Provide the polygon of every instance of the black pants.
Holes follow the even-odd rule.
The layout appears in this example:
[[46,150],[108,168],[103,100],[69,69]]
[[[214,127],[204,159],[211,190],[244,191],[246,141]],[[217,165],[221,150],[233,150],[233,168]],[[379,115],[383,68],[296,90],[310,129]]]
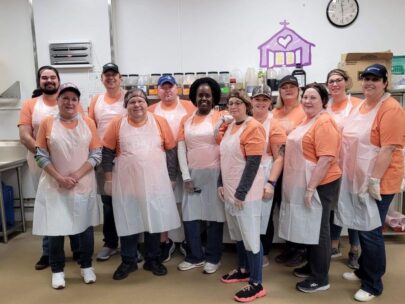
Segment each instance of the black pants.
[[[137,251],[138,239],[141,234],[132,234],[134,235],[122,236],[120,237],[121,247],[121,256],[123,262],[129,264],[133,264],[137,262]],[[149,262],[153,260],[158,261],[160,257],[161,252],[160,245],[160,233],[156,233],[150,234],[152,233],[144,232],[145,258],[145,262]]]
[[320,230],[319,243],[316,245],[307,245],[308,262],[310,267],[312,277],[320,284],[329,284],[328,274],[330,266],[331,254],[330,224],[329,220],[330,216],[331,207],[335,205],[338,199],[341,179],[340,178],[334,181],[317,187],[316,189],[320,198],[322,206],[322,214]]
[[103,205],[104,225],[103,223],[104,246],[110,248],[117,248],[118,246],[118,237],[116,229],[112,204],[112,197],[107,195],[101,195]]

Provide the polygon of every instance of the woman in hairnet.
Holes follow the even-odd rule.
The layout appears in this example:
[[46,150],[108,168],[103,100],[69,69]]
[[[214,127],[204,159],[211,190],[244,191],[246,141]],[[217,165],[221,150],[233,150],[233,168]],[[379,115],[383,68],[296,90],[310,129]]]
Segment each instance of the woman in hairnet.
[[94,124],[92,120],[78,113],[80,92],[76,86],[70,83],[64,83],[60,88],[57,99],[59,114],[45,118],[41,123],[36,140],[37,151],[35,156],[37,163],[43,170],[38,187],[35,204],[33,223],[33,234],[49,236],[50,265],[52,272],[52,287],[56,289],[65,288],[64,269],[65,264],[64,245],[64,235],[79,235],[80,255],[79,262],[81,269],[81,274],[86,284],[93,283],[97,280],[92,265],[92,257],[94,246],[93,226],[100,224],[100,217],[96,194],[97,194],[94,166],[101,162],[101,143]]
[[102,164],[105,175],[105,193],[112,195],[114,216],[118,236],[120,237],[122,262],[114,272],[113,279],[118,280],[126,278],[129,274],[137,269],[137,244],[139,234],[144,232],[145,244],[145,262],[143,266],[144,270],[151,271],[154,275],[161,276],[167,274],[167,270],[160,260],[160,233],[180,227],[180,221],[171,182],[176,180],[177,162],[176,143],[166,120],[163,117],[147,112],[148,100],[144,92],[138,88],[126,92],[124,99],[124,105],[127,109],[127,115],[114,118],[106,130],[103,142],[103,159]]
[[343,273],[343,277],[348,280],[361,282],[360,288],[353,297],[358,301],[369,301],[383,292],[382,276],[384,275],[386,267],[386,260],[384,240],[382,230],[389,207],[395,194],[401,192],[401,184],[404,172],[404,160],[402,150],[404,146],[405,134],[405,112],[398,102],[387,92],[388,80],[388,75],[386,67],[377,63],[367,67],[362,74],[362,87],[365,100],[351,112],[344,124],[342,132],[342,148],[341,159],[343,174],[338,205],[335,215],[335,223],[340,226],[344,226],[358,230],[361,248],[361,254],[359,258],[359,269],[352,272]]
[[262,266],[263,250],[260,239],[260,231],[264,176],[263,172],[260,168],[261,159],[265,149],[266,133],[261,123],[249,116],[252,107],[249,99],[243,91],[232,90],[228,97],[228,110],[234,120],[228,127],[221,141],[220,150],[221,173],[218,183],[218,195],[225,204],[225,212],[231,239],[236,241],[238,256],[238,267],[223,276],[220,281],[228,283],[248,282],[248,285],[244,287],[235,294],[234,299],[241,302],[249,302],[266,295],[266,291],[262,285]]

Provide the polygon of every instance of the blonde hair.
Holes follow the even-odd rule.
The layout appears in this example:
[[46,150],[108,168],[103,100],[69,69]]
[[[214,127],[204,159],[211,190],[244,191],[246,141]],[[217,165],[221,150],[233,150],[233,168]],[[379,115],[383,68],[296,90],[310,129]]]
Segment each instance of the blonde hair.
[[[283,107],[284,106],[284,102],[282,98],[280,92],[280,88],[279,90],[279,95],[277,96],[276,105],[275,103],[274,108],[278,108],[279,109]],[[297,100],[297,104],[300,104],[301,102],[302,91],[301,88],[298,87],[298,93]]]

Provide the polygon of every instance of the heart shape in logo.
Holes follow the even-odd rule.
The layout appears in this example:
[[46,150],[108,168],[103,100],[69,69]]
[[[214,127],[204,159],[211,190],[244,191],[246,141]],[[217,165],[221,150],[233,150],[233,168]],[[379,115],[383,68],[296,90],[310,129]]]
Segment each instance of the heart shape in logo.
[[285,49],[290,44],[292,40],[292,36],[290,35],[289,35],[282,37],[282,36],[277,39],[278,44],[284,47]]

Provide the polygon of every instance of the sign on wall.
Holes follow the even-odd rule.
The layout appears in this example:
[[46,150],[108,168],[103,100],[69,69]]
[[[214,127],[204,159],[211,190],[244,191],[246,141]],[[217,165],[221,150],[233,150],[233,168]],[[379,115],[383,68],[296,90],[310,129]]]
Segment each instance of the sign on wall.
[[298,64],[305,66],[311,65],[311,48],[316,45],[308,41],[299,35],[293,30],[286,25],[290,24],[285,20],[279,24],[283,25],[282,29],[276,33],[265,42],[258,47],[260,54],[260,67],[265,68],[280,67],[284,65],[288,67],[294,67]]

